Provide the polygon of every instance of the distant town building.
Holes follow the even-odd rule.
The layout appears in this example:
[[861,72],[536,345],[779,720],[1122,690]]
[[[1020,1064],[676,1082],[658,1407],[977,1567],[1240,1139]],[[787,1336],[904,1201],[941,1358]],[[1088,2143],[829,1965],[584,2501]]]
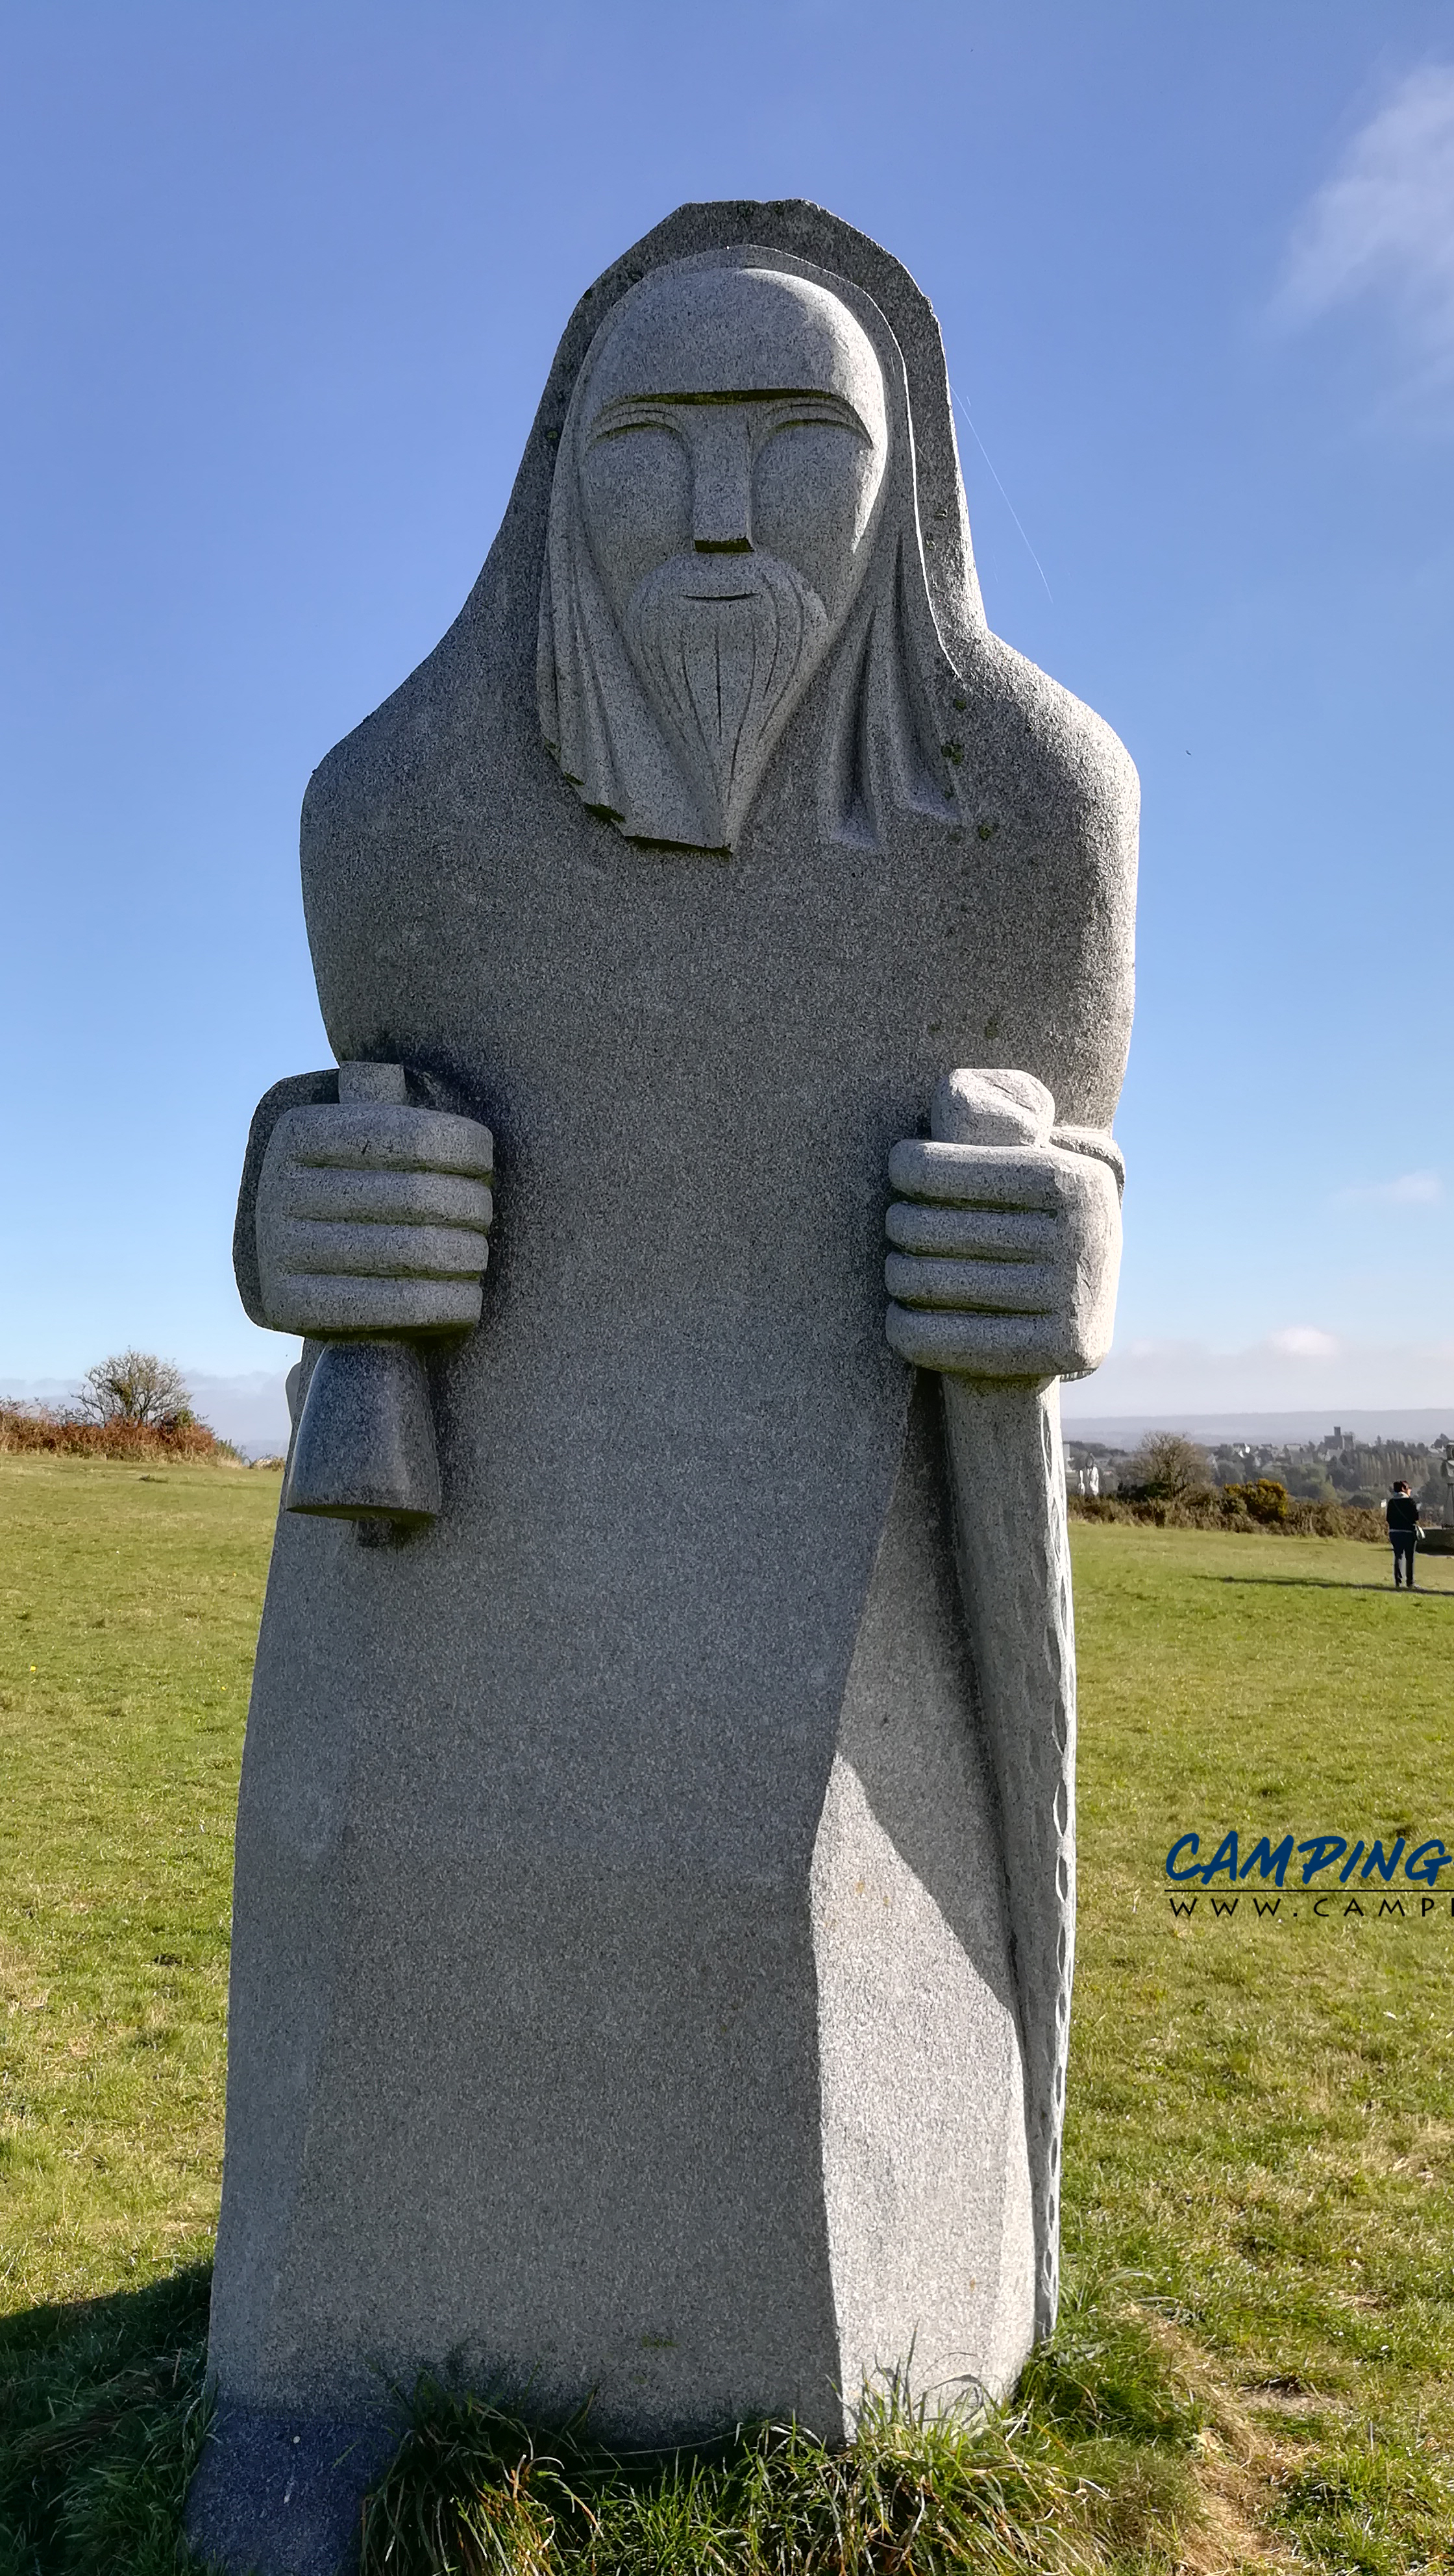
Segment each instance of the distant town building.
[[[1332,1501],[1368,1508],[1378,1507],[1395,1481],[1406,1480],[1417,1499],[1424,1524],[1454,1528],[1454,1434],[1445,1433],[1427,1444],[1397,1439],[1363,1440],[1336,1423],[1329,1435],[1308,1442],[1227,1441],[1208,1450],[1210,1471],[1218,1486],[1251,1482],[1264,1476],[1282,1483],[1294,1499]],[[1067,1492],[1084,1497],[1115,1492],[1130,1454],[1102,1443],[1066,1440]]]

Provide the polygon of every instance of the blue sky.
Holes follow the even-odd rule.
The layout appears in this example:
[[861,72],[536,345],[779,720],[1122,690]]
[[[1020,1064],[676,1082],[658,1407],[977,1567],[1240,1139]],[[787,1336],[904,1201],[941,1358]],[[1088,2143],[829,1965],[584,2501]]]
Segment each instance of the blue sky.
[[487,553],[558,333],[584,284],[685,197],[808,194],[902,256],[938,308],[958,400],[971,514],[991,624],[1111,719],[1141,767],[1144,799],[1139,1018],[1119,1128],[1131,1169],[1118,1349],[1079,1409],[1454,1402],[1450,727],[1454,601],[1454,7],[1375,0],[860,5],[852,0],[493,5],[11,0],[0,8],[0,186],[6,224],[0,841],[6,945],[0,1373],[7,1382],[69,1376],[129,1340],[215,1374],[278,1367],[292,1354],[241,1317],[228,1266],[232,1202],[250,1108],[277,1075],[325,1061],[297,895],[296,814],[309,769],[434,644]]

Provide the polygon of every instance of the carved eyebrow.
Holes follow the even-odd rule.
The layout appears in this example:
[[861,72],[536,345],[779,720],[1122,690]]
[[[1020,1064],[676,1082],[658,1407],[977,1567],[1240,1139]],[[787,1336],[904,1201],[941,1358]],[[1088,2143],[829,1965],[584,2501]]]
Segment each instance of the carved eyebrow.
[[[706,405],[727,403],[816,402],[851,409],[843,398],[821,387],[783,387],[760,389],[723,388],[713,391],[674,392],[665,390],[633,399],[645,404]],[[634,398],[622,398],[628,402]]]
[[675,409],[745,405],[792,407],[815,420],[846,428],[871,442],[871,433],[846,398],[814,387],[710,392],[664,392],[638,397],[624,397],[606,406],[587,432],[590,440],[612,436],[637,428],[670,425],[658,417]]

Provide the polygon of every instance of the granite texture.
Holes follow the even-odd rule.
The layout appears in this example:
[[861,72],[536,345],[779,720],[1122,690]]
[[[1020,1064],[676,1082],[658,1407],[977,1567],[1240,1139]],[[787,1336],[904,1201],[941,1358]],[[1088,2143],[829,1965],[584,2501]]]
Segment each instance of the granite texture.
[[342,1339],[324,1345],[312,1370],[289,1455],[283,1503],[293,1513],[352,1520],[383,1519],[408,1527],[421,1526],[438,1515],[441,1497],[440,1471],[427,1380],[421,1357],[408,1340]]
[[386,2464],[403,2419],[379,2404],[361,2418],[331,2420],[312,2411],[297,2415],[237,2407],[224,2401],[214,2415],[188,2497],[188,2530],[210,2560],[253,2576],[346,2576],[357,2566],[360,2505],[365,2489]]
[[[407,1100],[367,1114],[365,1140],[410,1107],[491,1130],[498,1208],[488,1269],[367,1261],[367,1227],[479,1225],[477,1212],[290,1214],[357,1234],[285,1311],[323,1342],[360,1333],[359,1282],[422,1357],[439,1444],[440,1515],[403,1546],[363,1547],[340,1521],[283,1513],[259,1647],[239,1814],[226,2160],[210,2354],[231,2421],[368,2418],[383,2385],[453,2356],[477,2378],[529,2377],[537,2404],[593,2402],[602,2433],[651,2442],[710,2433],[764,2410],[841,2432],[866,2373],[906,2360],[924,2390],[1007,2389],[1052,2298],[1046,2252],[1068,1957],[1070,1630],[1048,1379],[1103,1348],[1117,1236],[1111,1122],[1129,1033],[1136,792],[1129,760],[1100,720],[987,632],[975,584],[938,333],[925,300],[887,253],[812,206],[684,207],[598,281],[567,327],[501,530],[473,595],[436,652],[314,775],[303,811],[303,886],[321,1006],[339,1060],[405,1067]],[[341,1147],[352,1109],[316,1074],[270,1093],[255,1123],[239,1216],[239,1285],[269,1323],[280,1126],[304,1111]],[[662,564],[641,557],[629,448],[677,494],[669,553],[708,564],[673,666]],[[1034,1142],[925,1137],[936,1085],[985,1059],[994,1101],[1035,1116]],[[229,2465],[228,2565],[286,2546],[264,2480],[246,2540],[242,2453]],[[703,690],[699,612],[719,627],[723,713]],[[766,552],[768,606],[712,584]],[[771,381],[747,381],[745,298],[763,322]],[[609,405],[621,452],[599,484],[586,460]],[[428,1121],[414,1133],[420,1170],[485,1185],[436,1153]],[[894,1339],[885,1335],[883,1224],[894,1199]],[[438,1332],[400,1286],[461,1299]],[[815,496],[815,530],[794,537],[781,493]],[[983,1436],[952,1411],[988,1388]]]
[[1025,2061],[1025,2107],[1035,2255],[1035,2332],[1047,2336],[1055,2326],[1059,2285],[1059,2186],[1075,1932],[1075,1658],[1057,1374],[1093,1369],[1109,1344],[1120,1247],[1120,1171],[1090,1135],[1054,1126],[1054,1100],[1042,1084],[1013,1070],[958,1069],[935,1087],[928,1145],[901,1145],[890,1159],[896,1187],[921,1191],[920,1200],[891,1204],[885,1227],[891,1242],[911,1249],[887,1257],[890,1343],[941,1372],[962,1600],[972,1641],[979,1716],[997,1796]]

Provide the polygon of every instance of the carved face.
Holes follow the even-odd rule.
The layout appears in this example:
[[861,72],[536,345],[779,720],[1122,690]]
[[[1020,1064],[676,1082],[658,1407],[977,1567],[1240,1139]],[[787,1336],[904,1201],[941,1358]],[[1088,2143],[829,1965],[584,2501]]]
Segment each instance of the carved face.
[[702,269],[668,271],[633,295],[594,358],[575,442],[580,520],[601,590],[642,687],[695,789],[709,841],[730,847],[778,734],[845,618],[863,573],[887,457],[885,394],[878,358],[862,327],[839,299],[815,282],[771,269]]
[[676,554],[771,556],[794,567],[836,626],[852,595],[863,541],[883,477],[886,441],[883,383],[876,355],[858,322],[836,298],[809,281],[774,272],[729,270],[670,276],[640,298],[604,349],[594,371],[581,441],[581,499],[592,554],[620,623],[640,583]]

